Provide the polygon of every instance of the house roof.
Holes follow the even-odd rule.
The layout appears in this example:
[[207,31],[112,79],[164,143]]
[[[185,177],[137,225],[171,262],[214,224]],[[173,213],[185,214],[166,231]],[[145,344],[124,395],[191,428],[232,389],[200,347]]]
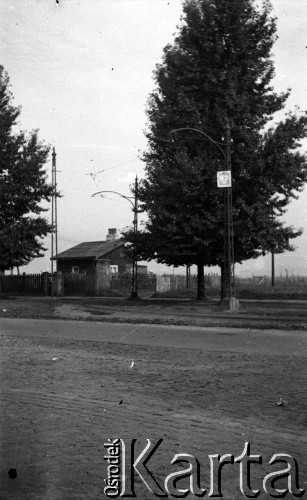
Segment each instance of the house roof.
[[116,239],[116,240],[85,242],[64,251],[58,254],[58,259],[71,259],[75,258],[82,259],[88,259],[93,258],[97,259],[103,257],[110,252],[124,245],[123,239]]

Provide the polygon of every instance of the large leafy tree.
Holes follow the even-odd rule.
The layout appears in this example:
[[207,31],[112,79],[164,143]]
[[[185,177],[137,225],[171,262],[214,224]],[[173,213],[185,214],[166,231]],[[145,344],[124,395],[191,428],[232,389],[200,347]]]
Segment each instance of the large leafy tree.
[[146,166],[146,178],[140,185],[139,196],[148,217],[145,231],[136,237],[129,231],[125,237],[136,246],[141,258],[154,259],[170,265],[194,264],[198,266],[199,283],[198,298],[203,297],[203,266],[219,265],[223,269],[224,253],[223,249],[224,219],[223,189],[218,189],[216,183],[216,171],[225,169],[225,160],[221,151],[197,131],[187,130],[171,134],[172,130],[184,127],[198,129],[220,143],[224,142],[226,121],[230,122],[232,141],[231,145],[233,180],[234,251],[236,263],[256,257],[269,251],[280,252],[293,249],[291,240],[301,234],[301,230],[285,225],[281,219],[290,200],[297,196],[307,178],[306,157],[299,150],[300,140],[306,136],[307,115],[298,110],[285,116],[284,120],[274,124],[274,114],[284,108],[289,92],[278,94],[274,92],[271,83],[274,73],[271,50],[276,38],[276,20],[271,14],[271,5],[265,0],[260,9],[253,0],[185,0],[183,20],[174,43],[165,47],[162,63],[157,66],[154,74],[156,88],[149,97],[147,113],[149,121],[147,130],[148,148],[144,155]]
[[39,141],[37,130],[28,134],[18,129],[18,119],[21,109],[13,105],[13,97],[10,90],[9,77],[0,65],[0,272],[26,264],[36,257],[42,256],[44,249],[42,239],[52,229],[47,220],[40,215],[45,210],[41,205],[41,201],[49,201],[53,188],[46,182],[46,173],[43,167],[46,162],[50,147]]

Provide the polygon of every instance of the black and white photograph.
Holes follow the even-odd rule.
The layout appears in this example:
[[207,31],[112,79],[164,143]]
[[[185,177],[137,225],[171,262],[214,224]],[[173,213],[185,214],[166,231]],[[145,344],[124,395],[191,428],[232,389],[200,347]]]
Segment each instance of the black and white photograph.
[[93,500],[123,497],[150,500],[155,498],[294,499],[307,497],[307,16],[306,0],[0,0],[0,500]]

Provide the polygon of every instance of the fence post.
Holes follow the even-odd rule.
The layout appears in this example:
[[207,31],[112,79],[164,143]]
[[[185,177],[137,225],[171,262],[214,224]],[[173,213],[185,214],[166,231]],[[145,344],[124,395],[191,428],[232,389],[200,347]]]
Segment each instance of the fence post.
[[63,294],[63,276],[61,271],[57,271],[56,274],[56,284],[57,288],[56,291],[56,295],[59,296]]
[[110,290],[111,285],[110,266],[110,262],[109,260],[99,259],[100,260],[96,260],[95,277],[95,294],[98,295],[104,294],[102,293],[106,291],[109,292]]
[[43,283],[43,291],[44,295],[48,296],[48,278],[49,274],[48,272],[44,272],[42,273]]

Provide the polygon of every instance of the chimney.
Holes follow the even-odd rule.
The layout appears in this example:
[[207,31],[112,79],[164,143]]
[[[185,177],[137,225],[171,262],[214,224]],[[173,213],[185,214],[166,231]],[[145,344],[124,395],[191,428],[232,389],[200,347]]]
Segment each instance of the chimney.
[[106,235],[106,239],[107,241],[114,240],[119,238],[119,236],[117,232],[117,229],[115,228],[109,228],[108,230],[108,234]]

